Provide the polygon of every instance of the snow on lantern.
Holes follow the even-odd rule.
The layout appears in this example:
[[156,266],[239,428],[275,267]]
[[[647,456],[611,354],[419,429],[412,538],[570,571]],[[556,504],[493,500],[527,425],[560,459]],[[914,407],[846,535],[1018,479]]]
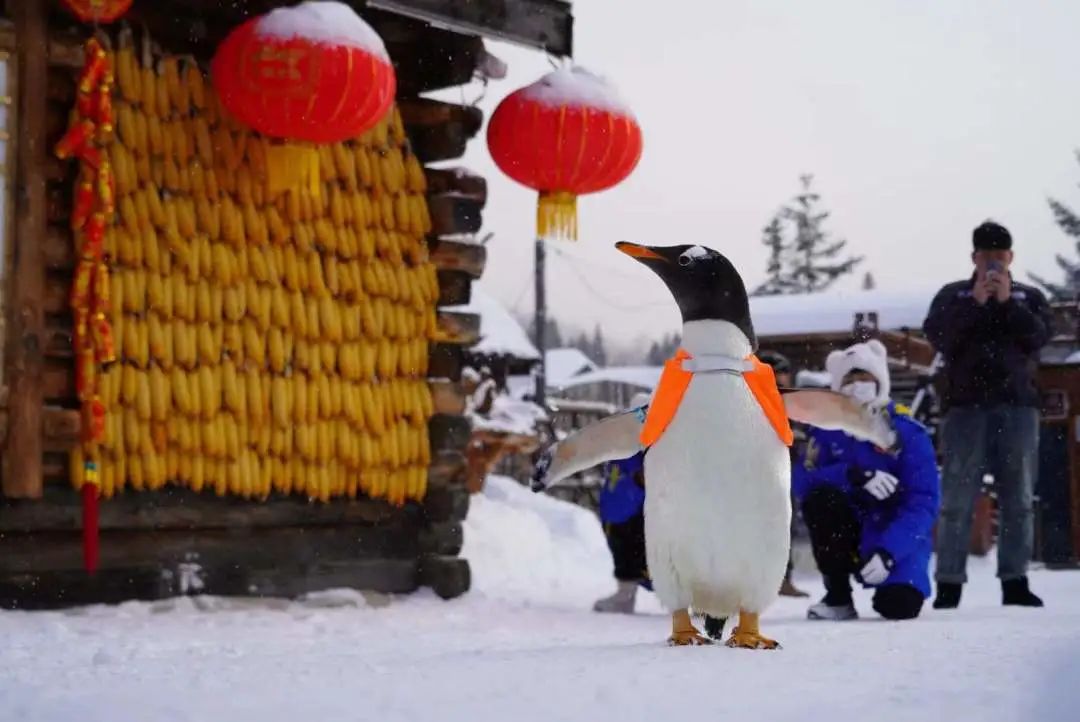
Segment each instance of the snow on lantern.
[[130,7],[133,0],[64,0],[65,6],[80,20],[84,22],[103,23],[109,23],[124,15]]
[[338,142],[357,137],[374,127],[392,107],[397,80],[384,45],[378,34],[348,6],[340,2],[308,1],[292,7],[280,8],[247,21],[233,30],[219,46],[211,63],[212,80],[223,106],[235,119],[268,136],[288,142],[269,146],[267,155],[270,192],[306,184],[318,195],[318,155],[309,144]]
[[642,151],[642,133],[631,111],[608,82],[577,65],[549,73],[533,84],[515,91],[498,105],[488,124],[487,141],[491,154],[501,171],[514,180],[539,192],[537,211],[537,231],[540,238],[557,237],[577,239],[576,198],[580,195],[605,190],[624,180],[637,165]]

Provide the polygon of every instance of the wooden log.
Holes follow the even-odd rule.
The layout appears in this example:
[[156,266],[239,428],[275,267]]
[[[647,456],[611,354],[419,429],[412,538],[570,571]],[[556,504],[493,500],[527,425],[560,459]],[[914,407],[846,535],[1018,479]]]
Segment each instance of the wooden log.
[[62,403],[73,402],[76,397],[76,391],[74,375],[74,365],[68,361],[45,358],[42,372],[41,389],[44,402]]
[[476,343],[480,337],[480,318],[478,314],[444,311],[440,310],[437,315],[437,323],[435,337],[436,343],[448,343],[463,346],[470,346]]
[[419,577],[421,584],[431,588],[440,598],[451,599],[465,594],[471,586],[471,571],[467,560],[456,557],[434,556],[427,556],[421,559],[419,570]]
[[441,414],[456,416],[465,414],[466,398],[464,391],[459,383],[446,380],[436,380],[428,383],[432,393],[435,412]]
[[44,357],[54,359],[71,359],[74,355],[71,324],[54,319],[50,319],[46,326],[44,333]]
[[[369,20],[386,43],[388,53],[394,61],[398,97],[416,96],[426,92],[466,84],[471,81],[484,53],[483,40],[478,36],[455,33],[405,18],[380,12],[377,17]],[[386,32],[390,19],[403,31],[395,35]]]
[[[358,559],[417,559],[420,549],[418,523],[362,527],[347,525],[313,527],[171,530],[105,530],[100,534],[101,569],[155,566],[172,566],[189,561],[203,565],[228,564],[237,569],[241,567],[271,569],[280,564],[311,565]],[[35,531],[28,533],[6,533],[0,536],[0,575],[82,569],[81,534],[70,531]]]
[[[363,498],[354,500],[336,500],[330,503],[313,503],[294,497],[275,496],[259,503],[231,497],[222,498],[175,487],[167,487],[154,492],[128,492],[101,503],[99,524],[102,530],[158,530],[241,529],[340,526],[369,527],[384,524],[414,523],[422,511],[413,507],[398,509],[382,501]],[[81,528],[81,500],[69,487],[48,487],[41,502],[13,501],[0,505],[0,533],[43,531],[75,531]]]
[[483,207],[487,199],[487,183],[485,178],[464,168],[439,169],[426,167],[425,172],[429,194],[456,193],[463,195],[479,202]]
[[463,488],[465,482],[466,462],[464,454],[459,450],[438,450],[433,453],[432,461],[428,470],[428,487],[429,491],[442,488]]
[[413,152],[425,163],[459,158],[464,154],[467,144],[480,130],[483,120],[483,113],[479,108],[458,105],[427,99],[401,99],[398,104]]
[[429,378],[443,378],[456,381],[460,379],[464,361],[464,349],[458,345],[443,343],[430,345],[429,356],[429,367],[428,374]]
[[478,232],[482,226],[482,216],[481,211],[483,204],[466,196],[451,193],[436,195],[429,195],[427,200],[432,222],[432,234],[436,236],[446,236],[472,234]]
[[408,594],[420,587],[419,563],[413,559],[354,559],[325,564],[296,565],[281,563],[262,568],[242,567],[225,559],[217,562],[179,562],[169,567],[148,566],[101,569],[93,577],[80,569],[22,573],[0,574],[0,608],[32,610],[60,609],[90,604],[116,604],[130,600],[151,601],[186,595],[257,597],[287,599],[325,590],[347,588],[391,594]]
[[471,298],[471,291],[473,279],[469,274],[456,271],[437,271],[437,278],[439,293],[437,304],[441,306],[452,306],[469,304]]
[[437,414],[429,420],[429,436],[433,457],[437,452],[448,451],[460,452],[465,449],[469,441],[471,430],[471,424],[465,416],[454,416],[442,414]]
[[72,280],[71,274],[60,271],[54,271],[46,274],[42,305],[43,310],[48,314],[58,315],[67,313],[70,309],[70,292]]
[[47,151],[45,136],[46,93],[42,85],[47,73],[47,9],[45,3],[20,2],[11,7],[17,44],[17,92],[10,93],[18,98],[17,185],[14,210],[16,227],[11,297],[8,371],[6,375],[10,389],[8,409],[10,430],[6,438],[1,489],[8,498],[39,498],[43,487],[42,462],[43,349],[44,315],[42,308],[46,267],[41,249],[46,227],[46,183],[44,168]]
[[431,250],[431,259],[438,270],[447,271],[460,271],[466,273],[474,279],[481,277],[486,264],[486,246],[474,243],[465,243],[447,240],[438,240],[433,243]]
[[460,486],[440,486],[429,489],[422,506],[424,519],[431,523],[465,519],[469,508],[470,494]]
[[460,553],[463,543],[463,530],[460,522],[455,520],[430,524],[420,532],[419,537],[420,548],[424,553],[449,556],[456,556]]
[[52,406],[45,406],[42,411],[42,427],[41,432],[44,444],[44,449],[48,451],[65,451],[74,448],[80,440],[82,421],[80,411]]
[[68,225],[49,224],[42,245],[42,253],[46,264],[49,269],[63,271],[70,271],[74,269],[76,260],[73,235]]

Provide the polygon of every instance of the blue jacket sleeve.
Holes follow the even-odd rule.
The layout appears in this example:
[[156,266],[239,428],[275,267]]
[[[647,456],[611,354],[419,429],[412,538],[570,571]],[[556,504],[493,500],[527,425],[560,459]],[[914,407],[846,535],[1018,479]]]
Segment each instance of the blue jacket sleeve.
[[808,433],[808,441],[802,454],[793,466],[792,473],[792,492],[799,501],[818,487],[848,488],[847,476],[849,465],[843,462],[836,462],[818,432],[811,429]]
[[920,540],[929,538],[938,512],[940,499],[940,483],[934,450],[928,435],[923,429],[908,425],[904,436],[899,469],[898,508],[896,517],[882,535],[881,545],[899,562],[915,551]]

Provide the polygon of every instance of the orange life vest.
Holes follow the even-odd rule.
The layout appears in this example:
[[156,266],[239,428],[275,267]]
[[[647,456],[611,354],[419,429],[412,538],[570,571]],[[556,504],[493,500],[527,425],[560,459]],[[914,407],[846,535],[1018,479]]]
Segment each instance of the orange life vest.
[[[656,443],[670,424],[689,385],[694,372],[683,369],[683,361],[692,358],[686,350],[680,348],[674,357],[666,362],[640,435],[642,446],[648,447]],[[781,395],[777,386],[772,367],[760,361],[754,354],[746,358],[752,367],[742,373],[744,380],[780,439],[787,447],[793,444],[793,434]]]

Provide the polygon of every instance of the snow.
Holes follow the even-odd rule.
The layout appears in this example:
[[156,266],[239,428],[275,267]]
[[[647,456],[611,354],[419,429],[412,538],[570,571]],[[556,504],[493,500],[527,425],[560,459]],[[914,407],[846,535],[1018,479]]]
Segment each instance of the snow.
[[491,409],[486,417],[476,414],[470,415],[474,430],[487,430],[528,436],[537,433],[536,423],[546,420],[547,416],[541,407],[531,402],[516,399],[508,395],[498,395],[493,398]]
[[257,21],[256,32],[259,36],[285,39],[302,38],[316,43],[344,45],[357,48],[388,62],[389,58],[382,39],[352,8],[343,3],[324,0],[308,0],[295,6],[275,8]]
[[545,351],[545,365],[546,383],[549,388],[562,388],[572,377],[585,372],[594,371],[599,368],[588,356],[578,349],[574,348],[558,348]]
[[588,384],[608,382],[621,383],[653,390],[658,382],[662,371],[662,367],[642,366],[620,366],[601,368],[573,376],[555,388],[561,389],[559,390]]
[[933,290],[876,290],[827,291],[818,293],[751,297],[750,307],[755,333],[760,337],[808,333],[847,332],[854,327],[855,314],[861,312],[878,312],[878,327],[883,330],[898,330],[906,327],[920,330],[934,294]]
[[[50,613],[0,612],[0,698],[5,718],[22,722],[177,722],[337,720],[496,722],[711,720],[803,722],[957,722],[1072,721],[1080,698],[1080,572],[1033,571],[1032,584],[1049,604],[1045,610],[1002,609],[991,558],[970,560],[972,578],[959,611],[927,611],[916,621],[891,623],[874,618],[866,592],[856,595],[863,620],[841,624],[805,621],[806,600],[780,599],[763,617],[763,631],[784,643],[779,652],[666,647],[669,620],[646,593],[635,616],[596,615],[589,610],[593,600],[613,590],[610,561],[598,521],[586,510],[531,493],[507,479],[491,477],[483,494],[475,497],[465,527],[464,555],[471,559],[475,589],[463,598],[444,603],[425,591],[404,599],[333,590],[296,602],[201,597]],[[823,591],[815,577],[796,580],[816,596]]]
[[552,106],[588,107],[607,111],[623,116],[634,117],[630,108],[619,95],[615,87],[604,78],[591,72],[580,66],[569,66],[554,70],[521,91],[522,96],[543,105]]
[[469,349],[471,353],[490,355],[508,355],[523,360],[539,360],[540,356],[538,351],[528,338],[527,334],[518,321],[492,296],[483,289],[478,283],[474,283],[471,292],[470,303],[446,308],[450,311],[477,314],[481,317],[480,341]]

